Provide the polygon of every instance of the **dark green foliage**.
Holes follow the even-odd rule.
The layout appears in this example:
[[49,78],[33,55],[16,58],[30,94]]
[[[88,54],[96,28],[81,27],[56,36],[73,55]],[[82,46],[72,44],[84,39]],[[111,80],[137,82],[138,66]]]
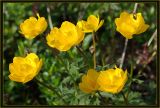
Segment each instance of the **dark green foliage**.
[[[45,43],[45,37],[50,31],[49,25],[44,35],[41,35],[30,41],[24,38],[19,32],[19,25],[26,19],[31,16],[34,16],[36,11],[39,12],[40,16],[44,16],[48,22],[47,6],[50,8],[52,21],[54,27],[60,27],[61,23],[66,20],[76,24],[78,20],[82,19],[86,20],[88,16],[92,14],[99,15],[100,19],[104,19],[104,23],[102,27],[97,31],[96,36],[96,43],[97,69],[98,71],[107,69],[112,68],[116,65],[119,66],[120,58],[123,50],[125,38],[121,34],[116,31],[116,27],[114,22],[115,18],[119,17],[120,13],[124,11],[132,12],[134,7],[134,3],[77,3],[79,2],[73,3],[65,3],[51,2],[47,3],[3,3],[3,36],[4,40],[3,45],[3,52],[4,56],[3,61],[3,80],[4,82],[3,86],[4,98],[3,103],[7,105],[74,105],[125,105],[124,100],[121,93],[115,95],[108,93],[100,92],[104,99],[104,101],[97,93],[93,94],[86,94],[79,90],[79,84],[81,81],[81,77],[86,73],[89,68],[93,68],[92,55],[90,49],[92,45],[92,34],[90,33],[86,34],[84,41],[77,47],[81,48],[85,56],[81,53],[80,53],[76,47],[72,47],[69,51],[59,53],[57,50],[49,48]],[[143,15],[146,23],[150,25],[150,28],[145,32],[139,35],[136,35],[129,43],[124,64],[124,69],[128,69],[128,76],[131,73],[130,68],[131,63],[134,64],[131,70],[133,71],[133,79],[129,78],[127,83],[123,90],[126,95],[128,92],[128,105],[154,105],[156,102],[156,79],[155,72],[156,74],[155,63],[156,59],[153,57],[150,63],[136,63],[139,58],[136,57],[143,57],[144,55],[137,54],[138,50],[139,51],[145,50],[141,47],[146,43],[147,43],[155,30],[157,26],[156,18],[157,14],[157,10],[156,3],[140,3],[137,12],[141,12]],[[37,76],[37,79],[56,89],[53,91],[36,82],[34,79],[26,84],[17,83],[12,81],[8,79],[9,71],[9,63],[11,63],[14,56],[25,56],[27,51],[36,52],[39,57],[43,59],[43,65],[41,70]],[[151,55],[154,52],[153,47],[156,46],[156,38],[146,51]],[[142,71],[141,76],[143,77],[138,76],[138,71]],[[66,104],[63,102],[63,98],[67,102]],[[148,60],[150,56],[145,56]],[[61,96],[56,95],[55,91],[60,95]],[[149,77],[151,74],[153,78]],[[135,88],[138,86],[140,88]]]

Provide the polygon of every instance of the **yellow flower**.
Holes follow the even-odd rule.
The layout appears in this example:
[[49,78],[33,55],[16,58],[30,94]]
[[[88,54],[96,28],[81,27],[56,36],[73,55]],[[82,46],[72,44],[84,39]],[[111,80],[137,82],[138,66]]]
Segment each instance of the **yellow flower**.
[[116,69],[109,69],[105,71],[101,71],[99,76],[97,80],[97,82],[99,85],[100,86],[99,89],[100,90],[105,92],[116,93],[120,92],[124,86],[128,78],[127,75],[127,69],[125,72],[121,69],[116,67]]
[[115,21],[116,26],[117,26],[116,30],[122,34],[125,38],[129,39],[133,38],[134,33],[135,34],[139,34],[144,32],[148,29],[149,25],[145,24],[145,22],[141,13],[138,13],[134,15],[135,14],[130,14],[126,12],[122,12],[120,16],[120,18],[116,18]]
[[87,75],[83,75],[82,80],[82,81],[79,85],[80,89],[84,92],[87,93],[91,93],[97,90],[98,90],[99,85],[97,83],[97,79],[99,75],[100,74],[93,69],[89,69],[87,73]]
[[31,53],[29,54],[25,57],[14,57],[13,59],[13,63],[10,63],[9,65],[9,69],[10,73],[9,78],[14,81],[19,82],[25,83],[31,80],[37,75],[41,68],[42,64],[42,58],[40,61],[37,55],[33,53]]
[[66,21],[64,21],[61,26],[60,28],[54,27],[51,31],[47,36],[46,38],[47,42],[47,43],[50,47],[58,49],[60,51],[65,51],[69,50],[72,46],[79,44],[84,38],[84,34],[81,29],[82,28],[80,28],[77,26],[76,26],[70,22]]
[[38,18],[37,20],[35,17],[31,17],[23,22],[23,23],[20,24],[20,29],[21,31],[19,32],[23,34],[25,38],[29,39],[33,39],[34,38],[38,35],[42,33],[46,30],[47,26],[47,23],[44,17],[40,17],[39,14],[37,14]]
[[90,15],[87,19],[87,21],[83,21],[82,19],[82,21],[78,21],[77,25],[81,28],[82,28],[83,31],[87,33],[88,32],[95,32],[103,25],[104,21],[104,20],[99,21],[99,16],[97,19],[94,15]]

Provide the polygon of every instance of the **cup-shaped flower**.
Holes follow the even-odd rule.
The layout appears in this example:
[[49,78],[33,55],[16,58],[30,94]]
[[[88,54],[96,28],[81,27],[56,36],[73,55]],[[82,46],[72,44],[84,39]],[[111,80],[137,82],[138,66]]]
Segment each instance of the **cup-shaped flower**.
[[44,17],[40,17],[39,14],[37,14],[38,18],[37,20],[35,17],[30,17],[30,18],[25,20],[24,22],[20,24],[20,29],[21,31],[19,32],[23,34],[25,38],[29,39],[33,39],[34,38],[45,31],[47,27],[48,24],[47,23]]
[[101,22],[98,16],[98,19],[96,16],[92,15],[90,15],[87,19],[87,21],[81,20],[82,21],[78,21],[77,25],[81,28],[82,28],[82,29],[85,33],[94,32],[95,32],[103,25],[104,21],[105,20],[101,20]]
[[121,91],[125,84],[128,78],[127,75],[127,69],[125,72],[121,69],[116,67],[116,69],[109,69],[105,71],[101,71],[99,76],[97,80],[98,85],[100,86],[99,89],[101,91],[113,93],[113,94],[118,93]]
[[25,57],[14,57],[13,59],[13,63],[10,63],[9,65],[9,69],[10,73],[9,78],[14,81],[19,82],[25,83],[31,80],[37,75],[41,68],[42,64],[42,59],[39,60],[38,56],[36,55],[37,54],[31,53],[29,54]]
[[58,49],[60,51],[65,51],[69,50],[72,46],[77,45],[84,39],[84,32],[82,32],[81,28],[80,28],[77,26],[76,26],[70,22],[66,21],[64,21],[61,26],[60,28],[54,27],[51,31],[47,36],[46,38],[47,42],[47,43],[50,47]]
[[117,26],[116,30],[122,34],[125,38],[129,39],[133,38],[134,33],[135,34],[139,34],[144,32],[148,29],[149,25],[147,24],[145,24],[145,22],[141,13],[131,14],[130,14],[126,12],[123,12],[120,14],[120,18],[116,18],[115,21],[116,26]]
[[80,90],[86,93],[92,93],[98,90],[99,85],[97,83],[97,79],[99,75],[98,71],[97,73],[96,70],[92,69],[89,69],[87,73],[87,75],[83,75],[82,77],[82,81],[83,82],[79,83],[79,86]]

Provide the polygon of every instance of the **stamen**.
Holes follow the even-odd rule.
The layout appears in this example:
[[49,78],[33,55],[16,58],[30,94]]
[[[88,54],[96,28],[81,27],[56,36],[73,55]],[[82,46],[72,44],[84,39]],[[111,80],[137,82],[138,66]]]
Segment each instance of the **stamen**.
[[136,21],[137,17],[137,14],[135,13],[133,13],[133,17]]

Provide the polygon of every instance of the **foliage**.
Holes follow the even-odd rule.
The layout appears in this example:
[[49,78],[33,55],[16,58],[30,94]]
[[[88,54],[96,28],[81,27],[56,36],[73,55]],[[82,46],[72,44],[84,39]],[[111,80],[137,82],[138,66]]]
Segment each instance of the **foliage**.
[[[77,21],[81,19],[86,19],[90,14],[99,15],[104,21],[104,25],[96,32],[96,42],[97,70],[103,70],[114,67],[115,64],[119,65],[125,39],[116,30],[114,20],[119,16],[122,11],[132,12],[134,7],[134,3],[127,3],[123,2],[119,3],[84,3],[64,2],[66,3],[55,2],[41,3],[38,2],[34,3],[3,3],[3,52],[4,56],[3,61],[3,80],[4,82],[3,87],[4,97],[3,104],[6,105],[65,105],[64,99],[68,105],[125,105],[123,97],[120,93],[115,95],[104,92],[100,92],[102,96],[101,98],[98,93],[92,94],[86,94],[80,91],[78,84],[81,82],[81,77],[86,73],[88,69],[93,67],[92,56],[92,34],[86,34],[85,38],[81,44],[77,46],[81,49],[84,55],[75,47],[73,47],[66,52],[60,52],[47,46],[45,43],[45,38],[41,35],[30,41],[24,38],[19,32],[19,25],[26,19],[35,14],[36,11],[47,19],[48,18],[47,7],[50,8],[52,22],[54,27],[60,27],[61,23],[66,20],[76,24]],[[141,12],[144,17],[145,22],[151,26],[145,33],[136,36],[131,40],[129,42],[124,63],[124,69],[128,69],[129,75],[133,72],[133,76],[129,78],[126,85],[123,89],[123,91],[128,98],[128,105],[156,105],[156,57],[152,57],[150,62],[144,63],[142,61],[147,61],[156,50],[155,48],[156,44],[156,39],[152,42],[150,46],[144,47],[149,40],[155,30],[157,25],[156,18],[157,14],[156,9],[157,11],[156,3],[140,3],[137,12]],[[33,80],[25,84],[14,82],[8,79],[9,71],[9,65],[15,56],[25,56],[27,49],[32,52],[36,53],[39,57],[43,59],[44,64],[40,72],[37,76],[38,80],[53,88],[55,90],[51,90]],[[50,30],[49,25],[44,35],[46,36]],[[141,54],[142,50],[145,54]],[[141,62],[137,61],[141,59]]]

